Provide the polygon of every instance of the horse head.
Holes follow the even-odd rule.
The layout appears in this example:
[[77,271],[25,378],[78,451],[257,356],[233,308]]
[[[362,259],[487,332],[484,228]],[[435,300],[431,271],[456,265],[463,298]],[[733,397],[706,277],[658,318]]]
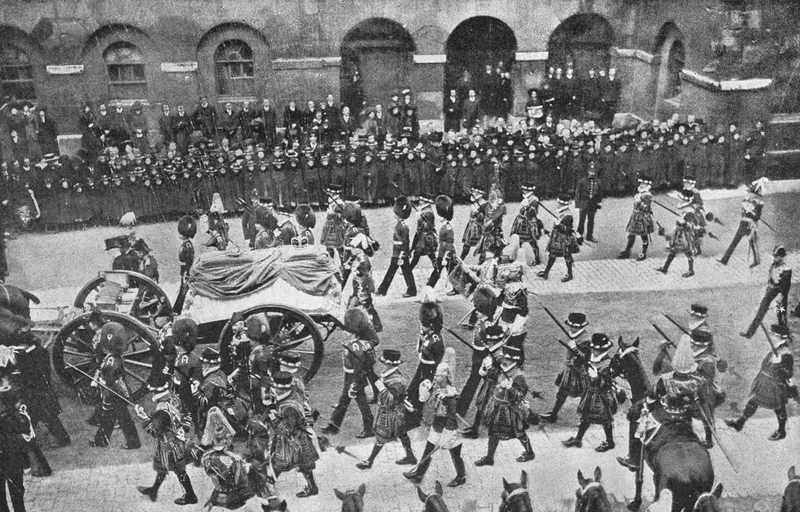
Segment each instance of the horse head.
[[22,344],[21,337],[29,334],[30,330],[35,324],[28,318],[14,313],[8,309],[0,307],[0,345],[18,345]]
[[427,494],[419,487],[417,487],[418,497],[424,506],[422,512],[449,512],[449,510],[443,499],[443,488],[441,482],[437,480],[434,487],[434,492]]
[[342,501],[342,505],[341,512],[362,512],[364,507],[363,500],[366,490],[366,485],[362,483],[356,490],[350,490],[343,492],[337,489],[333,490],[338,499]]
[[625,343],[621,336],[618,340],[619,349],[614,355],[611,360],[610,367],[613,375],[625,378],[631,386],[632,398],[635,401],[644,397],[651,388],[649,378],[639,355],[639,346],[640,340],[638,337],[630,344]]
[[693,512],[719,512],[720,508],[718,502],[723,490],[723,486],[720,482],[712,492],[705,492],[699,496],[693,508]]
[[585,478],[580,470],[578,470],[577,477],[580,486],[576,491],[576,497],[575,512],[611,512],[612,508],[605,491],[601,483],[602,472],[599,466],[595,468],[593,478]]
[[288,506],[285,500],[280,500],[275,497],[269,499],[267,505],[262,505],[262,509],[266,512],[288,512]]
[[788,477],[789,481],[785,488],[781,508],[781,512],[800,512],[800,475],[797,474],[794,465],[788,469]]
[[30,320],[30,302],[36,304],[40,304],[40,299],[31,293],[22,289],[12,285],[0,284],[0,307],[8,310],[15,315],[21,316]]
[[529,493],[528,492],[528,475],[523,469],[519,483],[509,483],[503,477],[503,491],[501,495],[502,502],[499,508],[499,512],[532,512],[533,510]]

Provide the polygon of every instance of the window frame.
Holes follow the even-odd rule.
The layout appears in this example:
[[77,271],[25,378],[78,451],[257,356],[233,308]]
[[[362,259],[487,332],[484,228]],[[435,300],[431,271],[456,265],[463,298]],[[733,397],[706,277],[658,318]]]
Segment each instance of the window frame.
[[[216,89],[218,96],[225,97],[252,96],[256,83],[255,62],[253,49],[250,44],[241,39],[231,38],[223,41],[217,45],[212,56]],[[234,45],[238,46],[237,51],[240,58],[229,58]],[[247,87],[248,91],[241,91]]]
[[[37,99],[36,85],[34,74],[34,66],[27,51],[16,45],[12,44],[8,44],[0,57],[0,90],[4,96],[12,96],[11,90],[7,87],[10,85],[15,91],[29,88],[32,93],[31,97],[19,97],[13,96],[20,101]],[[24,59],[25,63],[13,63],[5,58],[9,50],[14,51],[17,55],[16,61],[20,55]],[[16,78],[6,78],[7,70],[15,70]],[[25,70],[28,78],[20,78],[21,73],[18,70]]]
[[[102,56],[106,69],[109,93],[124,99],[142,99],[147,97],[148,87],[145,59],[139,47],[135,44],[125,41],[117,41],[108,45],[104,51]],[[126,49],[138,55],[138,61],[134,59],[125,59],[121,62],[110,62],[109,53]]]

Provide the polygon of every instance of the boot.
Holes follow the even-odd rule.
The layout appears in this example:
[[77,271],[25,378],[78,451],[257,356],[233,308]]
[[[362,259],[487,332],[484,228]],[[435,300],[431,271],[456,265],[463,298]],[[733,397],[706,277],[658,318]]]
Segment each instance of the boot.
[[642,246],[642,253],[637,257],[637,261],[644,261],[647,257],[647,252],[649,245],[648,241],[643,241]]
[[573,278],[572,267],[573,269],[573,262],[571,261],[565,261],[567,268],[567,275],[562,278],[561,281],[563,282],[567,282],[572,280]]
[[555,262],[555,256],[549,256],[545,269],[537,274],[538,277],[545,279],[547,279],[550,271],[552,267]]
[[572,437],[565,441],[562,441],[562,444],[566,447],[582,447],[582,439],[588,429],[589,425],[588,423],[581,422],[578,427],[578,431],[574,437]]
[[628,235],[628,237],[625,249],[618,254],[617,259],[628,259],[630,256],[630,252],[632,248],[635,239],[635,235]]
[[675,255],[673,254],[668,254],[666,259],[662,267],[658,268],[655,269],[655,270],[664,274],[667,274],[669,268],[671,264],[675,257]]
[[499,444],[499,439],[495,437],[489,437],[488,441],[488,445],[487,454],[483,457],[475,462],[475,466],[481,467],[482,466],[494,466],[494,456],[497,448]]
[[48,477],[52,475],[52,470],[47,460],[38,443],[36,438],[33,438],[28,444],[28,450],[31,463],[31,475],[37,477]]
[[613,437],[613,424],[602,425],[606,436],[606,440],[600,445],[594,450],[600,453],[608,451],[615,447],[615,443]]
[[448,487],[457,487],[466,483],[465,470],[465,465],[462,457],[461,456],[462,445],[460,444],[457,446],[449,450],[453,464],[456,470],[456,476],[452,481],[448,483]]
[[402,458],[395,461],[396,464],[401,465],[414,465],[418,462],[413,452],[411,445],[410,439],[407,434],[400,438],[401,443],[405,450],[405,457]]
[[724,420],[724,423],[738,432],[742,430],[746,420],[745,416],[741,416],[737,418],[729,418]]
[[420,460],[421,462],[411,470],[403,473],[403,476],[415,483],[420,483],[422,480],[430,465],[431,459],[430,455],[436,447],[431,442],[427,442],[422,456]]
[[[703,443],[702,443],[705,448],[709,449],[713,448],[714,445],[712,431],[709,425],[704,424],[704,433],[705,439]],[[713,424],[714,420],[713,416],[709,419]]]
[[479,436],[479,430],[482,417],[482,412],[483,411],[479,410],[475,412],[475,417],[471,426],[461,431],[462,437],[469,439],[477,439]]
[[525,451],[517,458],[517,462],[525,462],[533,460],[535,458],[535,454],[533,450],[529,438],[524,433],[522,438],[521,436],[519,439]]
[[184,489],[184,495],[174,500],[175,505],[179,505],[198,504],[198,498],[195,493],[192,486],[191,482],[187,473],[183,472],[178,475],[178,479]]
[[786,436],[786,430],[785,428],[787,419],[787,415],[785,409],[776,411],[776,415],[778,420],[778,429],[767,438],[772,441],[783,440]]
[[362,470],[369,469],[372,467],[374,460],[383,448],[383,445],[376,443],[373,447],[372,451],[368,459],[365,461],[360,462],[356,464],[357,468]]
[[694,276],[694,260],[689,258],[688,263],[688,270],[686,273],[682,274],[682,277],[686,278]]
[[307,486],[303,490],[295,495],[299,498],[303,498],[313,496],[319,494],[319,490],[316,484],[314,476],[312,470],[302,472],[307,482]]
[[565,402],[567,397],[561,394],[557,394],[556,401],[551,411],[548,412],[541,415],[541,418],[545,419],[548,423],[556,423],[558,417],[558,413],[561,408]]
[[137,486],[137,490],[142,494],[149,497],[152,502],[156,502],[158,491],[161,485],[166,477],[166,473],[157,473],[153,486],[149,487]]

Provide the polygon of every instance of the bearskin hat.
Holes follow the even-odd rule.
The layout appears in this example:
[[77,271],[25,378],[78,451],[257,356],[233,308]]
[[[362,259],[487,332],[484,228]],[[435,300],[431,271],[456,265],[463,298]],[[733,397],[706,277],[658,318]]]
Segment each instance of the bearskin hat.
[[187,352],[193,351],[196,345],[198,333],[198,327],[195,321],[189,318],[179,318],[173,323],[172,330],[172,335],[176,346],[183,348]]
[[310,206],[307,204],[301,204],[296,207],[295,212],[295,216],[297,221],[299,225],[305,228],[312,229],[316,226],[316,217]]
[[447,221],[451,221],[453,218],[453,202],[451,198],[445,195],[440,195],[435,198],[434,202],[437,215]]
[[269,218],[270,214],[266,207],[259,205],[255,210],[255,223],[259,224],[263,227],[269,226]]
[[151,417],[151,423],[154,433],[160,436],[165,434],[171,429],[172,425],[172,420],[170,414],[165,409],[160,409],[155,411]]
[[253,342],[262,343],[268,340],[271,336],[270,329],[267,318],[264,314],[257,314],[246,317],[245,324],[247,337]]
[[100,349],[106,354],[120,356],[125,353],[128,347],[128,336],[125,329],[120,323],[114,322],[109,322],[102,326],[100,333]]
[[441,308],[436,302],[428,302],[421,304],[419,312],[419,320],[421,325],[430,328],[436,332],[440,332],[443,326],[443,313]]
[[497,305],[497,297],[491,289],[487,287],[479,287],[474,292],[472,300],[474,309],[478,312],[490,318],[494,316]]
[[193,238],[197,232],[197,226],[196,222],[192,217],[188,216],[183,216],[178,222],[178,233],[182,236],[189,238]]
[[395,201],[393,208],[393,211],[396,216],[404,220],[409,218],[411,214],[412,207],[410,202],[408,198],[404,196],[399,196]]
[[368,341],[372,344],[377,344],[378,338],[371,321],[365,311],[360,308],[349,308],[344,314],[343,328],[348,332],[352,333],[360,339]]
[[344,203],[343,210],[343,217],[351,224],[355,226],[361,225],[362,219],[362,213],[361,206],[355,202],[349,201]]

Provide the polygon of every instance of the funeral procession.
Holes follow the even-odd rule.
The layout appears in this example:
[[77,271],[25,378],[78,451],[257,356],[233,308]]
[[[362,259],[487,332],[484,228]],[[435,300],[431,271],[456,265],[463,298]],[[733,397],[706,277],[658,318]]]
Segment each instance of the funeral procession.
[[800,286],[793,286],[793,270],[800,262],[800,0],[7,0],[0,3],[0,512],[278,511],[322,512],[800,512],[800,401],[793,360],[800,347]]

